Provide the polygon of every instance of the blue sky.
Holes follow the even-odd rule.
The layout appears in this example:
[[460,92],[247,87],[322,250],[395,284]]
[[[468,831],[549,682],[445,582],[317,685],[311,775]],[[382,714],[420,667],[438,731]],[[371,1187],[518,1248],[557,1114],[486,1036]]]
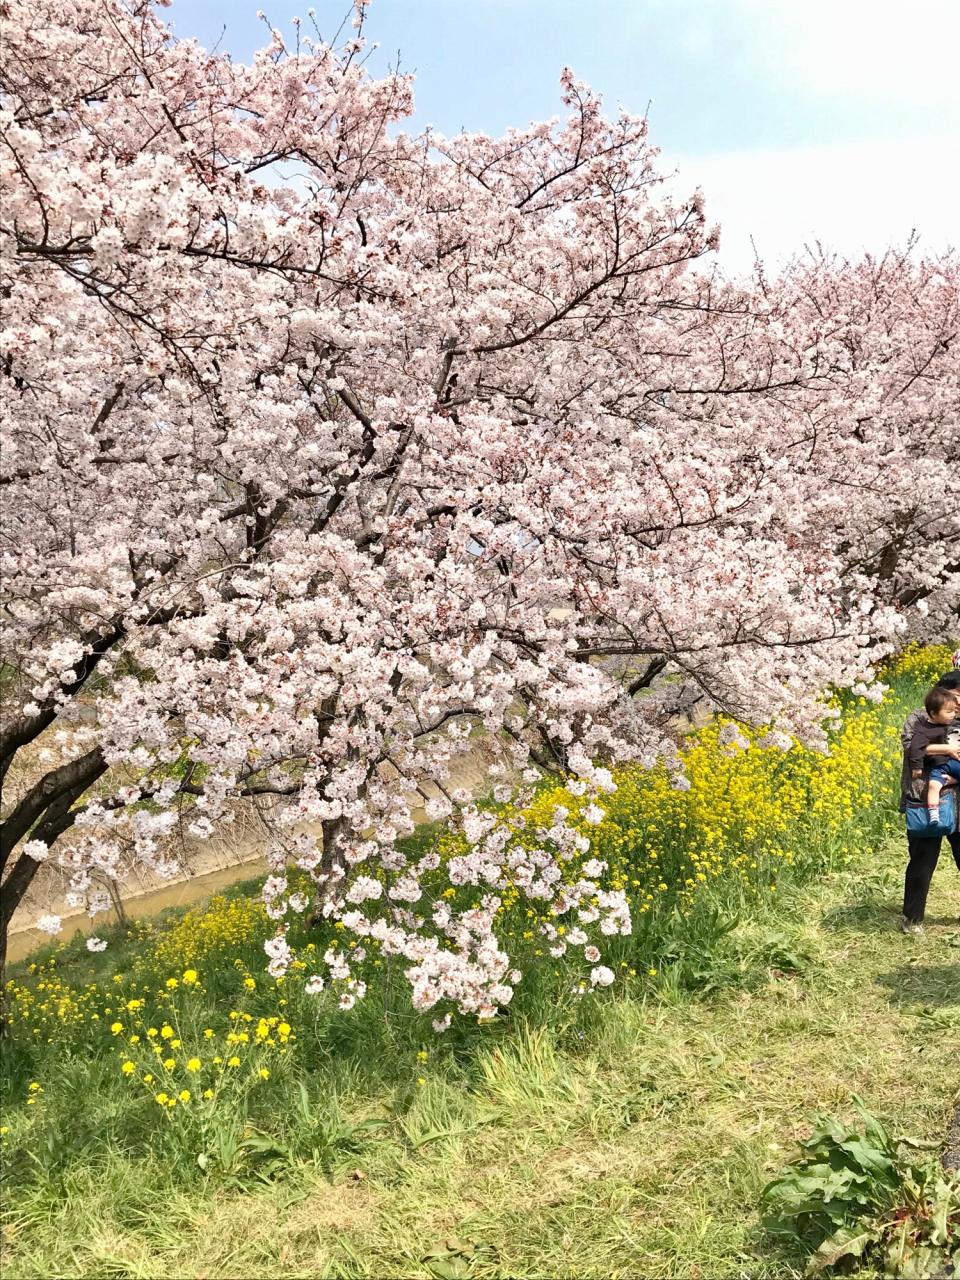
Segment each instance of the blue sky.
[[[960,40],[960,0],[913,0],[909,9],[895,0],[372,0],[366,35],[380,45],[371,62],[376,69],[397,63],[416,74],[416,126],[428,123],[449,134],[463,128],[493,132],[558,113],[558,70],[567,64],[603,94],[608,104],[642,112],[650,102],[651,135],[681,187],[703,186],[709,214],[724,226],[721,259],[733,270],[749,265],[751,234],[771,266],[816,237],[845,252],[878,251],[916,228],[931,251],[960,243],[960,80],[955,67]],[[176,0],[169,14],[177,32],[246,61],[267,35],[255,14],[259,2],[279,29],[290,32],[289,18],[307,11],[293,0]],[[322,32],[334,32],[349,0],[314,0]]]

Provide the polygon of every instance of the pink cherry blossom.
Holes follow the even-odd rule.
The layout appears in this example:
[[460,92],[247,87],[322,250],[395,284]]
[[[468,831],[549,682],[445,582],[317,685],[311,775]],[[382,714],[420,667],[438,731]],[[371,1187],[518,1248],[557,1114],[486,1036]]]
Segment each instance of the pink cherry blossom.
[[590,976],[591,985],[595,987],[599,986],[603,987],[611,985],[615,981],[615,976],[612,970],[605,966],[600,965],[592,969]]
[[[45,855],[85,895],[95,873],[121,883],[138,867],[174,876],[177,831],[205,840],[254,803],[271,828],[268,969],[280,976],[292,961],[283,923],[305,905],[286,895],[288,865],[314,877],[314,913],[401,957],[415,1007],[486,1017],[511,998],[515,978],[496,920],[508,884],[550,917],[598,940],[631,931],[626,895],[608,889],[589,845],[618,761],[665,765],[684,789],[671,723],[691,703],[770,729],[772,742],[829,743],[823,688],[874,683],[874,663],[908,635],[930,636],[958,614],[960,511],[949,482],[958,410],[957,261],[904,252],[853,264],[818,255],[769,280],[725,281],[709,263],[717,240],[700,195],[669,190],[642,118],[604,106],[568,69],[560,77],[562,119],[493,136],[402,132],[412,108],[412,78],[362,68],[364,9],[343,48],[305,38],[291,51],[277,30],[249,65],[175,38],[146,0],[8,0],[4,22],[1,397],[5,665],[16,674],[0,743],[0,771],[16,779],[0,836],[0,939]],[[573,808],[537,833],[475,804],[455,772],[481,732],[495,757],[490,779],[520,810],[545,772],[569,779]],[[464,839],[446,863],[408,860],[396,843],[413,831],[421,802]],[[325,960],[331,982],[352,983],[349,957],[333,948]],[[425,893],[428,873],[457,889],[456,906]],[[358,983],[339,994],[344,1009],[363,996]]]

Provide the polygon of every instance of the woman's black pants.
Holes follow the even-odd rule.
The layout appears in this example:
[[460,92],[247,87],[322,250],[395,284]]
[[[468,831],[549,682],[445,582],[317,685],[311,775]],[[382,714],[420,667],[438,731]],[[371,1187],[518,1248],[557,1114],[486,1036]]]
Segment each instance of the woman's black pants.
[[[907,833],[909,859],[905,876],[903,914],[907,920],[918,923],[923,921],[929,888],[940,854],[942,836],[927,837]],[[955,832],[946,837],[951,848],[958,870],[960,870],[960,833]]]

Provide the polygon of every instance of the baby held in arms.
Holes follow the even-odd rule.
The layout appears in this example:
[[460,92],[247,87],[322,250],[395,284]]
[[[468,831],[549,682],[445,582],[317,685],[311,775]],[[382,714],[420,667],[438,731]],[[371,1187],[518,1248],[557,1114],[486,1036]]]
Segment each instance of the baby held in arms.
[[955,751],[950,755],[942,754],[926,755],[931,746],[952,745],[950,731],[956,719],[960,705],[955,691],[944,689],[937,686],[930,690],[925,701],[927,721],[918,723],[909,747],[911,773],[914,778],[926,777],[926,801],[930,823],[938,822],[940,797],[943,786],[951,782],[960,782],[960,751]]

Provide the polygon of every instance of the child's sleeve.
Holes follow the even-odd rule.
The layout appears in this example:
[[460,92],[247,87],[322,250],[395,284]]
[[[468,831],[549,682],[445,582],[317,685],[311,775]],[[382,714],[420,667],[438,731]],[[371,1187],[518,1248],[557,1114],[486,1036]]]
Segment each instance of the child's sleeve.
[[920,723],[915,728],[909,742],[906,753],[908,762],[912,771],[922,770],[924,756],[927,748],[936,737],[936,727]]

